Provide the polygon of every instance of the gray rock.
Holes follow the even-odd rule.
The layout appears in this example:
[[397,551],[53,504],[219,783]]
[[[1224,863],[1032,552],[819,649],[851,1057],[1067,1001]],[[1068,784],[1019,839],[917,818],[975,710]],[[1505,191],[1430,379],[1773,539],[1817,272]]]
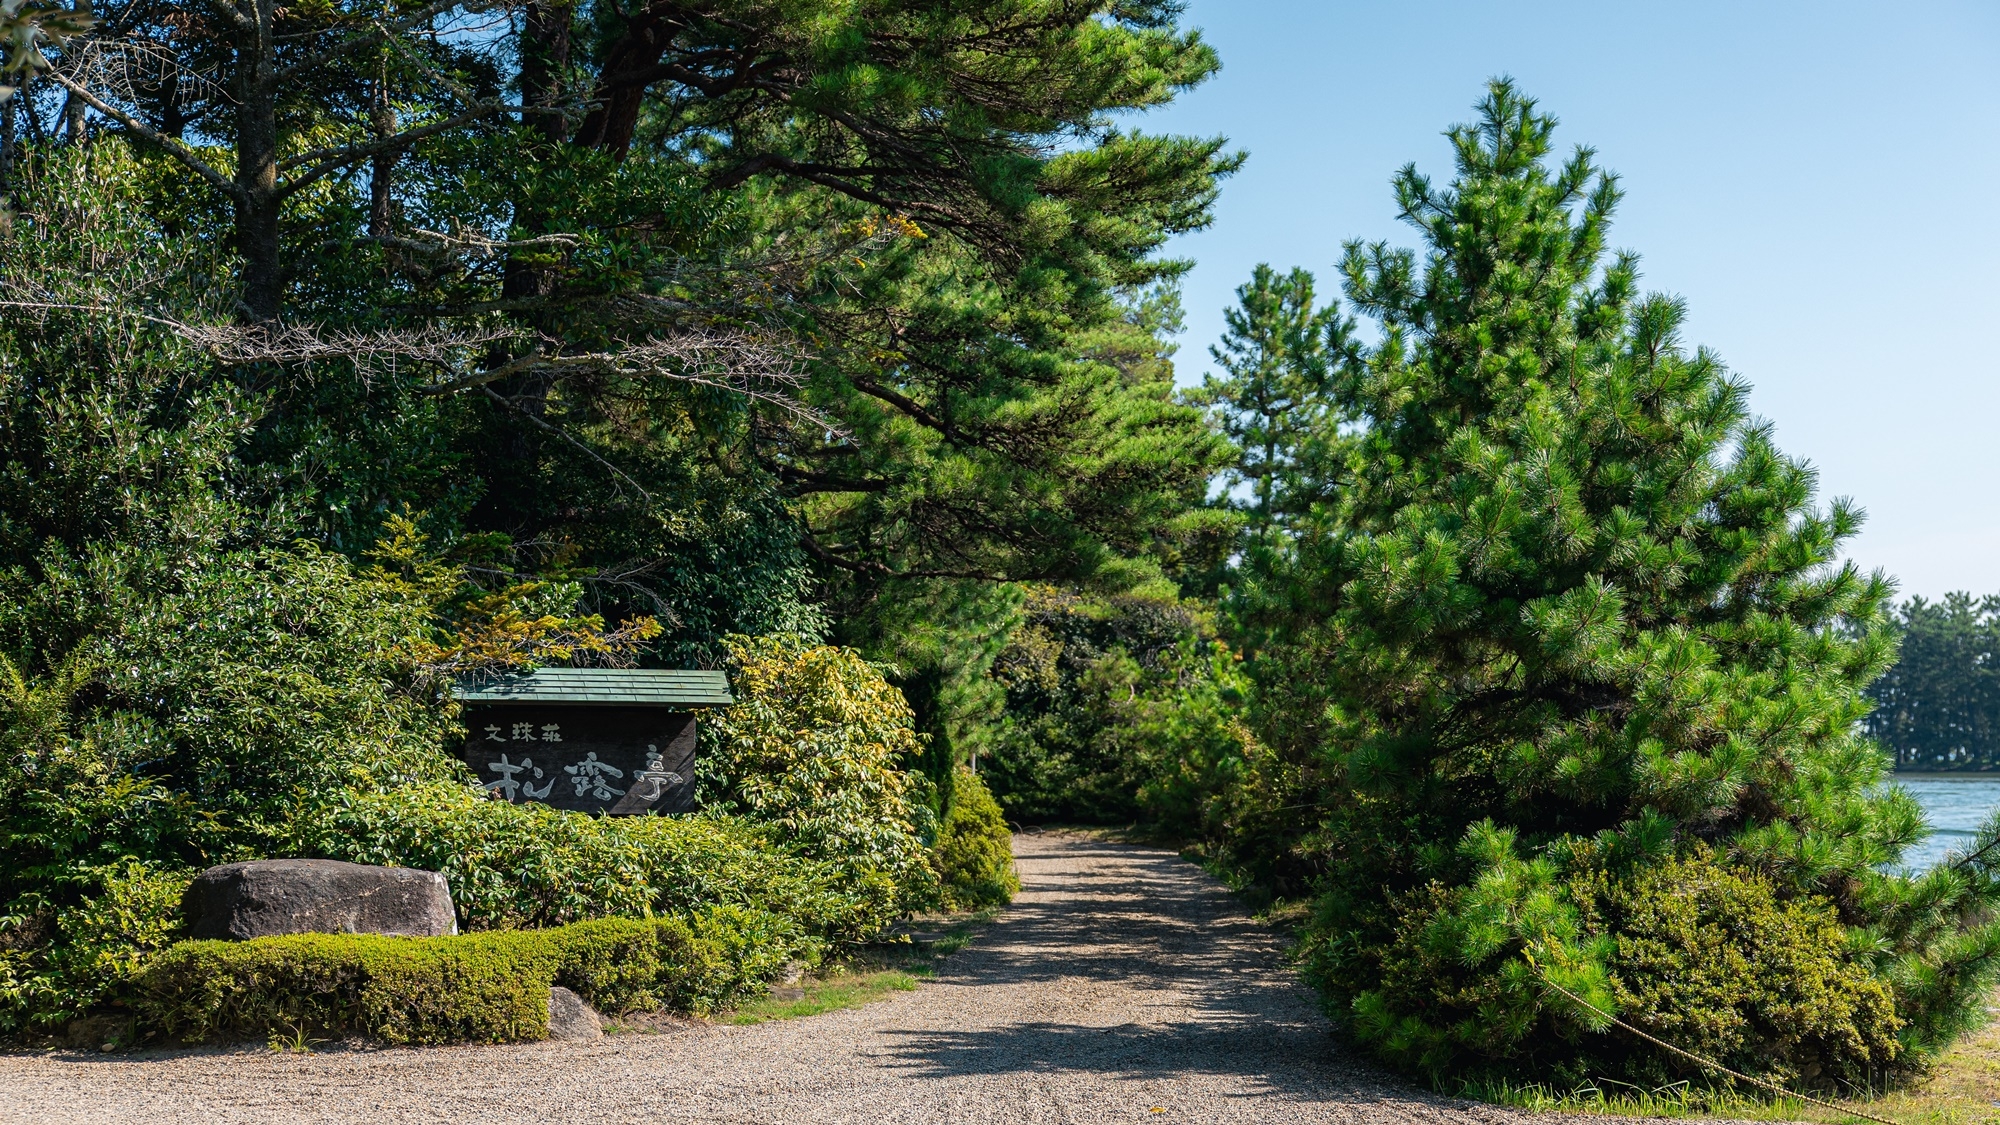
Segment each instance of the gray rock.
[[549,1004],[549,1038],[559,1040],[577,1040],[601,1038],[603,1033],[600,1016],[574,992],[560,986],[552,987]]
[[203,871],[184,894],[181,906],[191,937],[241,940],[298,933],[367,933],[400,936],[436,936],[456,933],[455,915],[445,879],[440,873],[408,868],[383,867],[317,859],[280,859],[227,864]]

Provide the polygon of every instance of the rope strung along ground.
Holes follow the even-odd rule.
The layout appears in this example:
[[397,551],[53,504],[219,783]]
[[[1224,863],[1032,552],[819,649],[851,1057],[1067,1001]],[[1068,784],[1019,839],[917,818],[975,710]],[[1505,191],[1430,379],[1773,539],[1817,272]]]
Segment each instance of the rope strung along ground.
[[1529,957],[1529,962],[1544,984],[1580,1006],[1598,1015],[1618,1027],[1656,1046],[1708,1068],[1785,1097],[1789,1097],[1883,1125],[1901,1125],[1901,1123],[1784,1088],[1776,1084],[1732,1069],[1720,1063],[1670,1044],[1604,1011],[1551,980],[1538,964]]

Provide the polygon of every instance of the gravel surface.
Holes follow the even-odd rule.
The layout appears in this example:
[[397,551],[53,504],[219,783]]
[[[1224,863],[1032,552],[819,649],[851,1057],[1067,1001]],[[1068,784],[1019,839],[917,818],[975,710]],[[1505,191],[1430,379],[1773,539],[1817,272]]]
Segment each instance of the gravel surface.
[[301,1056],[256,1049],[128,1055],[0,1054],[0,1122],[58,1123],[415,1122],[743,1122],[937,1125],[946,1122],[1548,1122],[1552,1119],[1431,1097],[1352,1059],[1330,1040],[1307,992],[1284,967],[1275,936],[1246,918],[1213,879],[1168,852],[1052,834],[1021,834],[1015,838],[1024,891],[1015,905],[920,989],[855,1009],[746,1027],[693,1025],[659,1034],[624,1034],[593,1041],[486,1047],[333,1051]]

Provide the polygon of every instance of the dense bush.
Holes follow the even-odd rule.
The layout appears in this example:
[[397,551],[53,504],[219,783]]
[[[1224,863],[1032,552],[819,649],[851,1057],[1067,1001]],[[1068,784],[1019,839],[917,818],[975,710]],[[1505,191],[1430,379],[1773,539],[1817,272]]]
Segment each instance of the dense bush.
[[137,982],[136,1005],[142,1035],[155,1032],[174,1039],[213,1040],[259,1037],[281,1030],[366,1036],[397,1044],[512,1041],[541,1038],[547,1035],[548,991],[557,976],[563,951],[550,932],[498,932],[438,938],[397,938],[374,935],[303,934],[241,942],[209,941],[182,943],[154,958]]
[[[1609,963],[1613,993],[1627,1019],[1679,1045],[1740,1069],[1769,1071],[1781,1077],[1867,1089],[1895,1066],[1901,1051],[1893,990],[1849,954],[1850,939],[1831,902],[1813,895],[1780,900],[1776,884],[1759,874],[1725,866],[1700,852],[1642,870],[1629,880],[1604,886],[1589,899],[1602,913],[1585,925],[1615,936]],[[1657,1086],[1698,1073],[1679,1060],[1652,1055],[1627,1064],[1633,1078]]]
[[[1592,864],[1594,849],[1587,846],[1565,856],[1573,868],[1569,878],[1544,885],[1546,924],[1606,966],[1610,1011],[1669,1042],[1743,1071],[1824,1086],[1868,1088],[1894,1067],[1902,1051],[1892,990],[1848,954],[1849,940],[1830,903],[1812,896],[1782,900],[1770,879],[1718,863],[1703,851],[1615,874]],[[1701,1067],[1622,1033],[1597,1034],[1590,1024],[1564,1020],[1539,977],[1510,944],[1482,939],[1478,932],[1493,901],[1478,888],[1452,888],[1435,880],[1392,899],[1393,937],[1364,954],[1375,986],[1355,996],[1352,1013],[1363,1038],[1406,1067],[1438,1078],[1462,1076],[1468,1060],[1507,1060],[1570,1086],[1607,1078],[1656,1088],[1684,1080],[1713,1081]],[[1341,971],[1345,959],[1328,955],[1313,962],[1316,972]],[[1533,881],[1540,876],[1521,867],[1515,873]],[[1484,954],[1468,960],[1468,946]]]
[[128,989],[140,1036],[195,1041],[314,1035],[357,1035],[397,1044],[521,1041],[546,1036],[550,986],[568,987],[603,1012],[618,1013],[662,1007],[698,1013],[725,1006],[760,986],[786,962],[810,953],[796,926],[762,912],[726,907],[703,912],[690,920],[600,920],[545,930],[496,932],[432,938],[307,934],[239,942],[203,941],[178,943],[152,959]]
[[31,1029],[45,1029],[82,1014],[120,993],[142,969],[150,956],[179,938],[178,903],[193,871],[160,870],[134,861],[90,872],[90,886],[79,900],[58,910],[0,917],[0,1002],[0,1035]]
[[952,802],[937,843],[936,861],[944,906],[956,910],[972,910],[1007,904],[1020,889],[1012,858],[1012,837],[999,806],[977,774],[965,769],[955,779]]
[[739,818],[703,814],[683,817],[593,817],[567,813],[537,805],[492,801],[471,785],[422,785],[376,794],[357,794],[328,804],[301,819],[291,851],[299,854],[437,870],[446,875],[464,929],[549,927],[599,917],[687,916],[713,905],[740,905],[783,914],[827,941],[851,940],[874,932],[898,915],[898,891],[877,873],[790,853],[771,840],[768,830]]
[[984,773],[1007,814],[1023,821],[1134,825],[1186,841],[1211,836],[1230,818],[1233,796],[1255,747],[1237,711],[1247,684],[1233,654],[1215,641],[1212,626],[1196,604],[1174,598],[1136,594],[1097,597],[1045,588],[1031,588],[1020,624],[995,662],[993,674],[1006,688],[1007,710]]
[[922,780],[904,768],[921,750],[908,705],[879,669],[851,650],[783,637],[726,639],[736,704],[703,722],[699,794],[705,808],[741,815],[766,827],[789,851],[845,869],[855,881],[877,887],[899,906],[918,907],[933,901],[936,892],[924,839],[934,834],[934,821],[918,790]]

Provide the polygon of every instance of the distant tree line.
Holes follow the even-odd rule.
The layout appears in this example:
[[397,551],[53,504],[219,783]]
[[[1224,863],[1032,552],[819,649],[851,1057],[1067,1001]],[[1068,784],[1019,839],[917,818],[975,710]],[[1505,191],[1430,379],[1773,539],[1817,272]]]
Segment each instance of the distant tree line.
[[2000,601],[2000,596],[1974,597],[1968,592],[1954,592],[1935,602],[1917,596],[1897,608],[1894,615],[1903,635],[1900,658],[1870,690],[1877,706],[1866,721],[1868,732],[1893,753],[1899,770],[1979,770],[2000,767]]

